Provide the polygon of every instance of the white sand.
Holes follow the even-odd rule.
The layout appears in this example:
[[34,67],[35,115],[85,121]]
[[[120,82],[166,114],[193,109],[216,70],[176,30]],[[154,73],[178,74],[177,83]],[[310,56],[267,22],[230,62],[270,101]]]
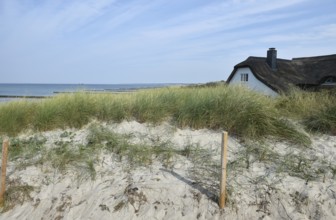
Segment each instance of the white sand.
[[[31,201],[27,200],[22,205],[18,204],[12,209],[0,215],[0,219],[159,219],[336,219],[336,190],[335,177],[329,167],[336,169],[336,137],[323,135],[312,137],[313,143],[312,148],[297,147],[287,143],[280,143],[272,141],[267,142],[268,147],[280,155],[299,155],[310,160],[310,169],[319,172],[324,169],[324,174],[308,182],[303,178],[289,175],[287,170],[282,170],[270,160],[257,160],[250,155],[250,164],[247,169],[241,154],[243,147],[233,136],[229,138],[229,153],[228,188],[229,193],[226,207],[222,212],[215,201],[218,191],[218,177],[212,177],[209,173],[219,170],[205,166],[210,165],[210,161],[202,161],[195,158],[176,155],[168,166],[161,161],[155,160],[151,165],[144,167],[128,168],[126,160],[118,161],[112,155],[102,152],[95,161],[96,178],[92,180],[88,178],[78,176],[78,172],[70,168],[64,174],[44,165],[29,166],[20,170],[17,162],[10,162],[8,166],[8,180],[14,180],[22,185],[27,184],[35,188],[30,194]],[[210,153],[214,164],[219,162],[221,135],[220,131],[179,129],[167,124],[152,126],[131,121],[118,124],[104,124],[109,130],[122,134],[131,134],[132,143],[147,142],[170,142],[177,148],[181,149],[186,145],[196,145]],[[73,144],[87,144],[88,126],[80,130],[69,129],[68,132],[72,132],[72,138],[60,136],[65,131],[59,130],[40,134],[47,139],[46,147],[50,149],[54,146],[55,141],[67,141]],[[204,172],[192,172],[192,170],[206,168]],[[28,138],[27,134],[20,138]]]

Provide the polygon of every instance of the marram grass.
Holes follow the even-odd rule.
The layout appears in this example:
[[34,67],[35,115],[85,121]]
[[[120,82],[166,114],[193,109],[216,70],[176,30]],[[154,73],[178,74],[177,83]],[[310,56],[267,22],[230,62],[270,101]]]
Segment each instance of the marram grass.
[[[65,94],[42,100],[32,102],[27,100],[4,103],[0,105],[0,134],[15,135],[28,129],[42,131],[70,127],[79,128],[93,120],[119,122],[123,120],[134,120],[156,124],[165,121],[173,123],[180,127],[222,129],[243,138],[258,139],[269,136],[273,136],[277,138],[307,145],[311,142],[306,135],[297,130],[293,124],[287,119],[297,119],[302,120],[307,119],[318,111],[322,112],[328,109],[329,102],[332,98],[310,93],[300,92],[274,99],[251,91],[242,87],[220,85],[212,87],[202,87],[164,88],[138,91],[134,93],[116,94],[100,94],[84,93]],[[318,99],[324,97],[322,104],[318,105]]]
[[336,102],[333,102],[332,104],[324,108],[320,111],[318,111],[314,114],[309,115],[305,120],[304,123],[308,129],[319,132],[333,134],[331,135],[336,135]]
[[332,104],[336,100],[336,96],[334,94],[336,91],[332,91],[310,92],[304,91],[297,88],[293,88],[288,94],[278,97],[276,101],[276,107],[281,110],[282,115],[286,117],[292,117],[298,119],[304,119],[326,108]]
[[288,118],[293,118],[302,121],[305,126],[307,130],[312,131],[331,134],[336,135],[336,90],[327,90],[319,92],[307,92],[297,89],[293,89],[289,94],[281,96],[276,99],[276,107],[281,110],[281,115]]

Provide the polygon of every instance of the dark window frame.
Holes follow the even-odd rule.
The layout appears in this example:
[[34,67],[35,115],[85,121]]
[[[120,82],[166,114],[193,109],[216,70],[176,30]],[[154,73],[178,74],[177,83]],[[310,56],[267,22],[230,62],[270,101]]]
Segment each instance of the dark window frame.
[[248,73],[242,73],[241,76],[241,82],[248,82]]

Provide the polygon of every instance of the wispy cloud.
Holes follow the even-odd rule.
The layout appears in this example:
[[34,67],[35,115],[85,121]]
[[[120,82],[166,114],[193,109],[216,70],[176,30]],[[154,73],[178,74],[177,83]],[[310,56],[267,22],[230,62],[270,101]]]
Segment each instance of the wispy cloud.
[[[229,73],[233,65],[251,55],[259,55],[271,46],[278,47],[281,55],[281,48],[296,55],[301,50],[291,51],[289,47],[293,45],[312,48],[311,56],[315,51],[330,52],[323,42],[336,43],[336,17],[332,9],[336,4],[333,0],[325,0],[324,5],[312,0],[216,0],[212,1],[194,0],[155,0],[44,0],[34,1],[12,0],[1,0],[0,5],[0,65],[5,69],[3,80],[9,82],[28,72],[30,77],[20,78],[33,81],[51,81],[57,79],[53,74],[59,74],[60,81],[75,81],[79,71],[86,81],[96,80],[92,76],[110,77],[111,81],[127,82],[130,77],[133,82],[162,81],[172,77],[172,81],[206,81],[225,79],[223,72]],[[208,67],[213,73],[200,74]],[[192,77],[197,70],[199,78]],[[108,75],[112,72],[118,72],[117,75]],[[307,49],[301,51],[307,53]]]
[[304,0],[294,0],[288,1],[272,1],[272,4],[268,1],[230,1],[224,4],[219,4],[207,6],[188,13],[188,14],[175,18],[168,22],[159,25],[146,32],[149,36],[164,38],[175,37],[179,37],[187,35],[204,34],[232,29],[233,28],[237,29],[240,27],[267,21],[277,20],[284,18],[284,14],[273,14],[268,12],[270,12],[294,5],[302,2]]

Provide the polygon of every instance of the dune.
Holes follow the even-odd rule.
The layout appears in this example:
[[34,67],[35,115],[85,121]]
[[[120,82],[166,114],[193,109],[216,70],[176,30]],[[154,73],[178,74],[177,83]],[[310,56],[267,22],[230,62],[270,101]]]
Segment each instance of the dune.
[[[221,210],[218,206],[220,159],[221,131],[204,129],[200,130],[181,129],[167,123],[159,125],[142,124],[134,121],[125,121],[119,124],[94,122],[80,129],[57,130],[39,133],[27,132],[19,136],[19,140],[43,139],[43,151],[28,158],[22,157],[10,160],[8,164],[8,179],[6,204],[0,215],[0,219],[336,219],[336,186],[335,182],[336,168],[336,137],[325,135],[311,135],[312,147],[297,146],[285,141],[275,141],[270,138],[265,141],[243,141],[229,134],[228,153],[227,199],[225,208]],[[59,143],[65,143],[69,148],[90,146],[88,138],[92,126],[101,127],[108,131],[126,136],[130,144],[170,146],[179,153],[169,152],[169,157],[162,157],[154,153],[148,161],[144,160],[139,163],[131,163],[129,158],[102,149],[89,156],[93,161],[90,166],[76,162],[76,158],[72,158],[71,164],[63,169],[57,168],[47,161],[39,162],[40,154],[45,154],[57,147]],[[106,145],[111,143],[101,142]]]

